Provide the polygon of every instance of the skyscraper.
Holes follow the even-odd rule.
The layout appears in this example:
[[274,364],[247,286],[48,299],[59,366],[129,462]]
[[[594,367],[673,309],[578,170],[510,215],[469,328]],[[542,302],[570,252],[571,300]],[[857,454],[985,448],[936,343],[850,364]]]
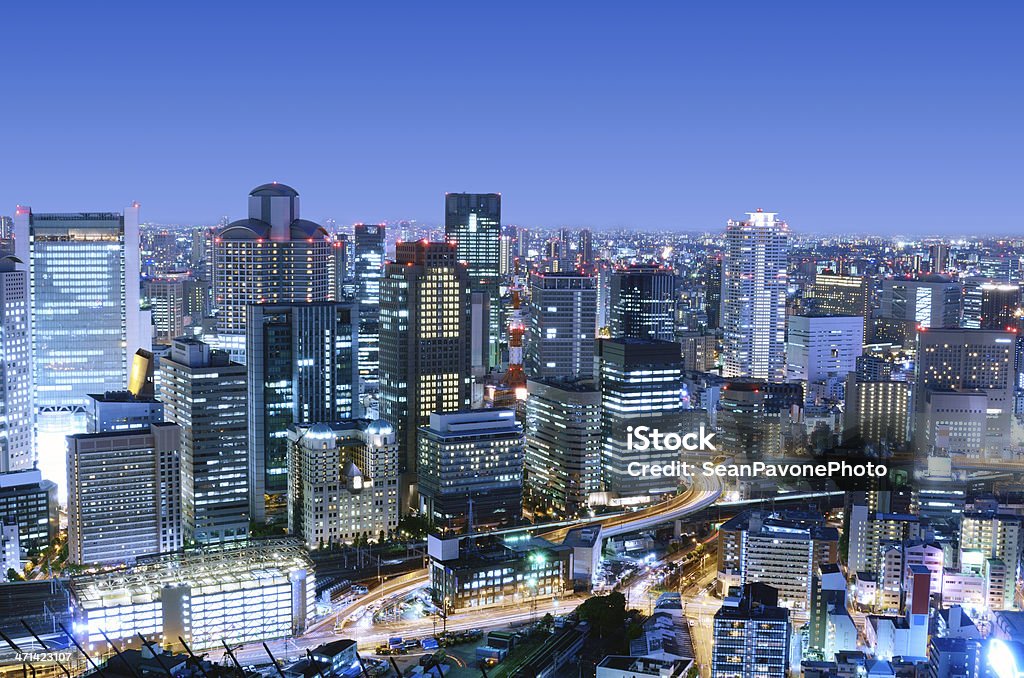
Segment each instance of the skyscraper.
[[488,344],[490,348],[487,364],[491,368],[498,365],[501,330],[501,225],[501,195],[493,193],[487,194],[447,193],[445,203],[445,240],[457,246],[457,260],[466,263],[472,291],[486,293],[490,303],[488,328],[489,332]]
[[450,413],[470,408],[471,402],[470,347],[470,284],[465,265],[459,263],[454,243],[417,241],[398,243],[395,262],[387,264],[381,286],[381,361],[380,416],[396,428],[403,479],[403,508],[406,508],[417,467],[417,430],[429,423],[431,413]]
[[575,380],[593,378],[594,341],[596,334],[598,291],[596,277],[575,273],[534,273],[530,277],[530,303],[529,326],[526,336],[526,367],[528,376],[535,378]]
[[816,312],[825,315],[839,315],[860,316],[863,320],[863,336],[865,341],[870,341],[873,304],[870,279],[863,277],[840,275],[828,272],[816,273],[814,282],[808,286],[806,296],[812,309]]
[[120,564],[134,562],[139,556],[178,550],[183,546],[184,509],[180,452],[181,428],[174,423],[154,423],[147,430],[78,434],[67,436],[68,500],[68,537],[69,561],[75,564]]
[[150,348],[149,335],[142,331],[139,308],[139,206],[135,202],[122,213],[37,214],[22,205],[16,209],[15,224],[18,258],[28,266],[33,340],[33,364],[36,407],[42,411],[81,411],[90,393],[123,390],[131,357],[140,348]]
[[786,353],[786,376],[787,380],[815,384],[833,376],[844,382],[847,374],[856,370],[856,358],[863,353],[863,319],[855,316],[790,315]]
[[271,183],[254,188],[248,198],[248,218],[233,222],[220,229],[213,240],[212,255],[212,278],[218,347],[229,351],[234,359],[245,362],[246,306],[253,304],[295,304],[327,301],[333,299],[334,253],[330,236],[324,228],[313,222],[299,218],[299,193],[285,184]]
[[0,258],[0,473],[32,469],[36,463],[33,442],[34,419],[31,361],[30,311],[28,275],[24,264],[14,257]]
[[[289,305],[255,305],[249,307],[246,342],[248,393],[249,496],[252,520],[266,521],[266,495],[284,496],[287,490],[288,448],[287,431],[292,425],[346,420],[361,415],[358,397],[358,312],[356,306],[329,302]],[[283,503],[275,500],[274,505],[283,509]]]
[[187,499],[186,539],[206,543],[243,539],[248,535],[249,520],[246,367],[230,361],[226,352],[212,350],[199,340],[180,338],[174,341],[170,354],[160,360],[159,399],[164,403],[166,420],[178,424],[182,430],[181,452],[185,485],[192,493]]
[[938,275],[929,275],[917,280],[895,279],[886,279],[882,281],[880,316],[884,318],[902,321],[924,328],[954,328],[959,326],[962,300],[962,287],[960,283]]
[[631,448],[628,442],[633,426],[649,426],[665,432],[678,432],[682,430],[683,365],[679,347],[677,343],[631,338],[616,338],[597,341],[598,382],[602,406],[602,449],[601,454],[604,489],[625,498],[637,498],[648,502],[657,496],[676,493],[680,478],[650,474],[637,476],[629,472],[631,462],[640,461],[654,465],[671,464],[682,460],[682,450],[650,449],[639,453]]
[[611,277],[610,316],[610,330],[612,338],[625,337],[675,341],[675,305],[678,288],[678,278],[672,268],[651,264],[646,265],[634,265],[612,271]]
[[481,529],[512,526],[520,522],[522,511],[523,479],[523,429],[517,421],[514,410],[484,409],[445,414],[432,412],[429,423],[418,431],[419,457],[419,472],[418,477],[421,513],[440,530],[473,533]]
[[360,305],[359,328],[359,372],[361,380],[366,384],[376,386],[379,382],[380,283],[384,273],[385,241],[385,224],[356,224],[354,238],[354,265],[356,285],[356,299]]
[[760,211],[749,213],[746,221],[729,221],[726,228],[722,267],[722,312],[724,377],[748,377],[780,381],[785,377],[785,314],[788,277],[788,226],[773,214]]
[[186,297],[185,286],[188,278],[181,276],[167,276],[147,280],[144,284],[144,298],[151,308],[155,333],[154,339],[157,344],[169,345],[174,338],[181,336],[184,332],[184,319],[186,315]]
[[1000,284],[974,279],[966,283],[964,289],[964,304],[962,326],[966,328],[979,329],[995,329],[1004,330],[1018,325],[1015,314],[1021,306],[1021,289],[1019,284]]
[[918,417],[915,439],[924,425],[923,418],[926,412],[927,397],[930,391],[976,391],[984,393],[987,400],[986,413],[987,427],[984,444],[990,452],[999,452],[1009,444],[1011,418],[1013,410],[1015,334],[1010,331],[954,329],[927,329],[918,333],[916,370],[915,413]]
[[526,487],[534,513],[551,515],[563,519],[581,518],[587,512],[590,493],[599,492],[601,485],[601,395],[592,381],[576,382],[529,380],[527,385],[525,455]]

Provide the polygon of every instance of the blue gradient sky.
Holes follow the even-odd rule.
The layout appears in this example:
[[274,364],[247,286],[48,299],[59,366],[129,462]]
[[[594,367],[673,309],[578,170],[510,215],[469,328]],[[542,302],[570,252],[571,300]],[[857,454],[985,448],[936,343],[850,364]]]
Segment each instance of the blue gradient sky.
[[780,212],[798,232],[1021,233],[1013,219],[1023,183],[1024,58],[1019,39],[1024,3],[876,2],[657,3],[355,3],[8,3],[0,12],[5,30],[0,57],[0,213],[10,213],[19,201],[39,211],[118,209],[133,199],[142,202],[144,220],[165,222],[213,222],[221,215],[242,216],[247,190],[270,179],[290,183],[302,193],[304,217],[345,222],[408,218],[440,222],[445,191],[502,191],[505,221],[529,225],[579,225],[718,230],[726,219],[757,207]]

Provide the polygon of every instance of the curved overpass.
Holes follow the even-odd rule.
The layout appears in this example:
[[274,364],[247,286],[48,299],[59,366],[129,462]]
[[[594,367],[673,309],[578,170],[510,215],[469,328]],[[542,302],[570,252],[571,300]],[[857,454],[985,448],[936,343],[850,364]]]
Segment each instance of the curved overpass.
[[[669,499],[642,509],[580,524],[600,524],[602,538],[611,537],[638,530],[648,529],[704,509],[713,504],[721,497],[722,491],[721,479],[715,476],[698,475],[694,479],[694,483],[683,492]],[[536,535],[557,544],[563,541],[570,530],[578,526],[571,525],[546,532],[540,532]],[[543,525],[536,528],[543,529]]]

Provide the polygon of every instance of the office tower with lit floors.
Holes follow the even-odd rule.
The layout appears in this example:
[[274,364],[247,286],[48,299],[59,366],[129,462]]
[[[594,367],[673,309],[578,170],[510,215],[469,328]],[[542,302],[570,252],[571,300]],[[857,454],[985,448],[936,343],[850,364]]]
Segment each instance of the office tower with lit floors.
[[68,545],[70,562],[79,565],[118,565],[133,562],[141,556],[178,550],[183,546],[186,510],[180,452],[181,430],[177,423],[153,423],[147,430],[77,434],[67,436],[68,502]]
[[170,345],[173,339],[182,335],[185,328],[184,322],[186,314],[186,278],[179,276],[166,276],[147,280],[143,283],[143,301],[150,306],[155,331],[154,338],[156,344]]
[[523,483],[523,429],[516,419],[514,410],[485,409],[444,414],[432,413],[429,424],[420,428],[418,433],[419,455],[418,482],[421,512],[439,532],[474,533],[482,530],[513,526],[520,522],[522,511]]
[[758,210],[743,221],[728,221],[726,229],[722,265],[721,296],[721,326],[724,331],[723,348],[723,377],[749,377],[768,380],[781,381],[785,378],[785,323],[789,242],[788,226],[773,214]]
[[358,396],[358,305],[330,302],[290,305],[252,305],[248,310],[246,351],[247,355],[249,490],[251,519],[260,522],[284,519],[288,461],[288,430],[292,425],[346,420],[361,416],[361,405]]
[[613,270],[611,277],[610,314],[610,331],[613,338],[624,337],[673,341],[675,333],[675,309],[679,283],[677,274],[671,268],[654,264],[643,264]]
[[578,380],[592,378],[594,367],[594,343],[596,336],[598,294],[597,277],[575,273],[547,273],[533,272],[529,278],[530,296],[529,324],[526,334],[526,373],[531,378]]
[[492,368],[499,364],[501,329],[501,195],[497,194],[448,193],[445,197],[445,237],[448,242],[457,245],[457,260],[466,264],[472,291],[487,294],[488,304],[487,340],[488,348],[485,365]]
[[455,245],[451,243],[418,241],[398,243],[395,261],[387,264],[381,286],[381,361],[380,416],[395,427],[400,451],[399,465],[403,474],[402,487],[403,513],[407,512],[414,495],[417,466],[417,433],[419,428],[428,424],[432,413],[451,413],[470,408],[471,400],[470,337],[470,280],[465,266],[459,262]]
[[182,430],[181,452],[183,468],[192,496],[187,504],[186,540],[201,543],[212,543],[242,539],[248,535],[249,519],[246,366],[231,362],[226,352],[211,349],[208,345],[196,339],[179,338],[174,341],[170,354],[160,360],[159,400],[163,403],[166,420],[179,425]]
[[531,380],[527,382],[528,398],[526,402],[525,433],[525,488],[532,512],[562,519],[580,518],[588,514],[590,495],[601,489],[601,395],[593,381]]
[[841,275],[826,271],[816,274],[812,283],[807,286],[805,301],[812,311],[821,315],[858,316],[863,319],[863,336],[865,341],[869,341],[872,336],[873,292],[870,279],[865,277]]
[[354,247],[355,297],[360,306],[359,327],[359,372],[362,383],[372,389],[379,383],[380,362],[379,353],[380,311],[380,283],[383,276],[385,261],[385,240],[386,228],[384,224],[356,224],[354,228]]
[[597,343],[598,384],[602,408],[602,473],[604,489],[622,499],[638,503],[647,503],[660,496],[674,494],[679,486],[680,478],[652,474],[636,475],[629,472],[631,462],[641,461],[653,465],[664,465],[682,461],[682,450],[650,449],[641,453],[631,448],[628,442],[633,426],[648,426],[666,432],[682,432],[683,365],[678,343],[630,338],[600,339]]
[[0,261],[0,473],[27,470],[35,467],[33,393],[32,384],[30,318],[29,312],[30,300],[28,274],[25,265],[14,257],[2,257]]
[[226,349],[237,362],[245,362],[246,308],[253,304],[298,304],[333,300],[334,254],[331,238],[325,229],[316,223],[300,218],[299,193],[285,184],[271,183],[254,188],[248,198],[248,217],[228,224],[217,231],[212,244],[212,282],[217,335],[210,339],[216,348]]
[[[918,419],[915,429],[915,439],[920,451],[928,452],[923,446],[937,443],[934,434],[942,418],[927,416],[930,394],[944,394],[954,397],[957,392],[963,397],[972,394],[980,395],[983,399],[985,429],[982,445],[987,454],[998,454],[1010,444],[1011,421],[1014,405],[1014,357],[1016,338],[1015,332],[999,330],[932,329],[917,332],[915,411]],[[978,409],[976,407],[945,405],[954,410]],[[938,415],[936,408],[931,411]]]
[[726,596],[722,606],[714,615],[713,630],[713,644],[711,674],[712,678],[786,678],[789,674],[789,649],[792,632],[789,609],[778,606],[778,593],[770,586],[755,584],[744,586],[739,596]]

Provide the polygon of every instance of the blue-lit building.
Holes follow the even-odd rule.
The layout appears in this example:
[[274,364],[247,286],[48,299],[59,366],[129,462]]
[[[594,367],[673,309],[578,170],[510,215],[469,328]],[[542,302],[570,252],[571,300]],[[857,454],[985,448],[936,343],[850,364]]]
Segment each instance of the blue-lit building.
[[632,265],[612,272],[610,283],[610,330],[612,338],[625,337],[671,341],[675,340],[675,308],[678,289],[678,277],[671,268],[654,264]]
[[0,262],[0,473],[30,469],[35,465],[33,396],[31,363],[31,348],[28,275],[23,262],[13,257],[1,257]]
[[356,299],[360,305],[359,328],[359,351],[358,362],[360,379],[364,384],[372,389],[379,383],[380,373],[379,345],[380,339],[380,284],[384,270],[386,228],[384,224],[356,224],[354,228],[354,266],[356,286]]
[[362,413],[358,397],[358,311],[355,305],[325,302],[291,305],[253,305],[248,308],[246,351],[247,359],[248,400],[249,492],[252,520],[265,521],[265,495],[285,495],[287,491],[288,447],[287,429],[296,424],[338,421],[357,417]]

